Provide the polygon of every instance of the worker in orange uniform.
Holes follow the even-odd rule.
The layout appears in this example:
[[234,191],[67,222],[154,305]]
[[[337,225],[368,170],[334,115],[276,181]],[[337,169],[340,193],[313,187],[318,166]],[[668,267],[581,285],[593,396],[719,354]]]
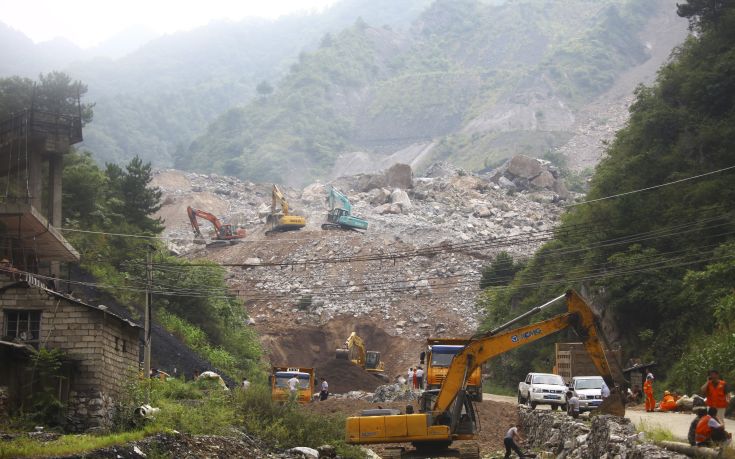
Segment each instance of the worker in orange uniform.
[[702,394],[706,396],[706,406],[717,408],[717,415],[718,419],[723,420],[725,419],[725,411],[729,402],[729,395],[726,390],[726,382],[721,378],[719,373],[717,370],[711,369],[708,373],[708,381],[702,386],[701,390]]
[[655,411],[656,404],[653,392],[653,381],[654,377],[650,372],[646,377],[646,381],[644,382],[643,389],[645,394],[646,400],[646,411],[651,412]]
[[674,397],[668,390],[664,392],[664,396],[659,406],[660,411],[673,411],[676,407],[676,401]]

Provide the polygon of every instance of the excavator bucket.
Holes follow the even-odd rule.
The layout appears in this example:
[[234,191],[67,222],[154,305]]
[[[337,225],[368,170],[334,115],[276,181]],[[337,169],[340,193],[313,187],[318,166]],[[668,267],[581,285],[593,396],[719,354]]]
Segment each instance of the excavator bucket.
[[349,349],[339,348],[337,350],[336,348],[336,353],[335,357],[336,359],[345,360],[350,360],[350,353]]
[[614,390],[610,394],[607,398],[605,398],[600,406],[592,413],[599,414],[605,414],[623,417],[625,416],[625,407],[624,400],[620,391]]

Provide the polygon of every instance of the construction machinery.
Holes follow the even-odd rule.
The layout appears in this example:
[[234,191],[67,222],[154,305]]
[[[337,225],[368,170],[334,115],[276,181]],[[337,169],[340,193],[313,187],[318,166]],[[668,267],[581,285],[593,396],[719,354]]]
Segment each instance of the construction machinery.
[[361,218],[352,215],[352,206],[347,197],[332,186],[330,184],[327,189],[327,202],[329,209],[327,216],[328,223],[323,223],[320,227],[324,230],[340,229],[360,232],[368,229],[368,222]]
[[[440,389],[423,392],[419,402],[418,413],[414,413],[413,406],[408,406],[405,415],[394,409],[375,409],[362,411],[361,416],[349,417],[346,422],[346,441],[352,444],[371,444],[412,443],[416,450],[407,451],[402,447],[386,448],[383,457],[458,457],[473,459],[480,457],[478,444],[467,440],[473,440],[478,430],[477,410],[467,395],[467,384],[469,376],[478,367],[491,358],[570,327],[576,331],[600,374],[611,389],[611,394],[599,408],[599,412],[623,416],[625,412],[620,387],[615,383],[623,381],[618,368],[612,369],[605,357],[601,336],[593,312],[584,300],[576,292],[571,291],[533,309],[487,333],[472,337],[462,350],[455,355]],[[540,322],[501,332],[513,324],[545,308],[565,296],[568,309],[565,313]],[[458,448],[450,448],[453,441],[464,441]]]
[[245,237],[245,230],[241,228],[237,228],[234,232],[231,224],[224,224],[215,216],[211,213],[188,206],[187,211],[195,236],[195,239],[199,241],[206,241],[200,230],[197,218],[202,218],[212,223],[215,231],[215,235],[212,240],[208,245],[210,246],[214,245],[233,244],[238,242]]
[[[427,350],[420,354],[420,363],[426,365],[426,370],[424,374],[426,382],[425,386],[427,390],[439,389],[447,374],[450,365],[455,355],[459,353],[465,346],[469,342],[469,338],[427,338]],[[482,402],[482,381],[481,368],[479,365],[470,375],[467,382],[467,394],[470,399],[477,402]]]
[[305,404],[311,402],[313,397],[315,384],[315,373],[313,368],[301,367],[273,366],[269,380],[271,391],[272,400],[278,402],[287,402],[291,397],[288,381],[295,376],[298,380],[298,386],[296,394],[295,401],[300,404]]
[[[271,227],[264,234],[269,235],[278,232],[292,231],[302,229],[306,224],[306,220],[304,216],[291,215],[289,212],[289,205],[284,195],[275,183],[272,190],[272,198],[271,211],[267,217],[266,224]],[[278,209],[280,206],[280,212]]]
[[353,331],[342,347],[336,350],[336,359],[342,359],[349,360],[354,364],[362,368],[366,371],[381,376],[384,372],[384,364],[381,360],[379,351],[367,351],[363,340]]

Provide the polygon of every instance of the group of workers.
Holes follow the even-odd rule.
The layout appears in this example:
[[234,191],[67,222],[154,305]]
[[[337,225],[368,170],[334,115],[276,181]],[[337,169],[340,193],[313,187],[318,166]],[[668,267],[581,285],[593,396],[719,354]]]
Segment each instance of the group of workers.
[[420,366],[414,367],[408,369],[406,384],[411,388],[415,390],[423,389],[424,381],[424,369]]

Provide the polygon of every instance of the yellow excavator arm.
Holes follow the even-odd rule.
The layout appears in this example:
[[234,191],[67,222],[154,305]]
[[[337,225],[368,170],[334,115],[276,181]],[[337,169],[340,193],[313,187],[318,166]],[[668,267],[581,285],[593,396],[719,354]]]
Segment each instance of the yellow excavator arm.
[[[409,412],[405,414],[391,413],[387,410],[369,410],[361,416],[348,418],[346,428],[347,442],[355,444],[412,442],[420,451],[431,452],[436,457],[446,457],[458,455],[462,457],[480,457],[476,445],[471,447],[469,452],[447,449],[454,440],[472,440],[477,430],[477,423],[474,408],[466,393],[467,382],[473,371],[491,358],[570,327],[576,330],[598,371],[611,389],[611,394],[598,409],[603,413],[624,416],[624,407],[616,380],[621,381],[606,359],[603,349],[603,338],[599,333],[594,314],[585,301],[575,291],[570,291],[536,308],[485,334],[473,337],[453,359],[439,391],[426,391],[422,396],[420,413]],[[507,331],[503,331],[513,324],[565,297],[568,308],[567,312],[549,319]],[[429,406],[433,396],[433,405]]]
[[280,205],[282,212],[284,216],[289,216],[289,206],[287,201],[284,195],[275,183],[272,191],[272,204],[271,209],[272,213],[276,212],[278,206]]

